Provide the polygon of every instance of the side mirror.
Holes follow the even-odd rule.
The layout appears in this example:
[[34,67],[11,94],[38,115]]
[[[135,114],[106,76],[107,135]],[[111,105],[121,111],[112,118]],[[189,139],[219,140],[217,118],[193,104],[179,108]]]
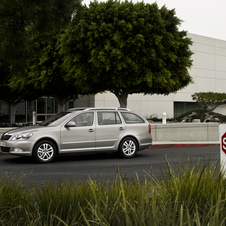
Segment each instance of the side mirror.
[[76,123],[74,121],[70,121],[64,126],[67,127],[76,127]]

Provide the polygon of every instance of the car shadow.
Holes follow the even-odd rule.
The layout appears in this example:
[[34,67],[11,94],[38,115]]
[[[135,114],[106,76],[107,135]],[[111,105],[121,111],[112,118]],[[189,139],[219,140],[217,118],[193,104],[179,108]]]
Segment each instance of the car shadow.
[[[56,157],[53,162],[47,164],[54,164],[64,162],[69,162],[84,161],[103,160],[125,160],[123,161],[129,160],[129,158],[127,159],[122,157],[116,153],[89,153],[83,154],[85,153],[79,154],[74,154],[67,154],[61,155]],[[8,155],[4,155],[5,157],[2,161],[7,163],[16,164],[41,164],[43,163],[38,163],[31,157],[24,157]],[[151,154],[148,155],[143,152],[139,153],[133,158],[130,159],[145,158]]]

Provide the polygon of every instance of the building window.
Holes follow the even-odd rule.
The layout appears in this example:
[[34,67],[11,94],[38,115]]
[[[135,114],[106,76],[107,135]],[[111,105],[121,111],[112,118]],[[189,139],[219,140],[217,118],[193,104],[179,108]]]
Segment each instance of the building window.
[[54,98],[50,97],[40,97],[42,98],[38,98],[38,99],[27,103],[28,108],[27,113],[27,118],[28,122],[32,122],[33,115],[33,111],[35,111],[37,116],[37,121],[39,122],[43,121],[49,117],[56,113],[56,102]]
[[191,111],[200,110],[204,110],[204,107],[200,105],[195,102],[174,102],[174,117],[177,117],[183,114]]
[[0,123],[3,123],[8,122],[9,118],[9,107],[7,103],[2,101],[0,101]]

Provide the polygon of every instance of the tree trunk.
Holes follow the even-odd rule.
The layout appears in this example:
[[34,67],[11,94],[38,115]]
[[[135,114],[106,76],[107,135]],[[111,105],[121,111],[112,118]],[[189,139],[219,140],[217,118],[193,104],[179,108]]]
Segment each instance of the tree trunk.
[[58,102],[58,113],[64,110],[64,106],[66,105],[62,104],[64,103]]
[[120,107],[123,108],[127,108],[127,103],[128,93],[127,92],[119,91],[120,92],[114,91],[116,92],[111,92],[115,94],[118,99],[119,103],[120,103]]
[[60,98],[54,97],[57,101],[58,106],[58,110],[57,108],[58,113],[63,111],[64,109],[65,111],[65,105],[68,100],[67,99],[67,98],[62,99]]
[[16,105],[14,104],[10,104],[10,121],[11,125],[14,125],[15,123],[15,113]]

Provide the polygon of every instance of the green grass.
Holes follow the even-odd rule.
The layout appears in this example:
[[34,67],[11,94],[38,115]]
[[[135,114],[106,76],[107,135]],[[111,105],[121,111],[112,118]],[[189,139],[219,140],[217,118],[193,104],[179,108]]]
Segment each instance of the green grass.
[[108,225],[143,226],[176,225],[180,226],[185,225],[192,226],[207,225],[226,225],[226,186],[225,175],[220,171],[219,160],[210,165],[210,160],[202,165],[198,162],[194,164],[188,159],[185,165],[174,166],[170,164],[166,157],[166,173],[162,174],[162,178],[155,178],[151,172],[146,172],[146,178],[142,181],[137,177],[133,179],[129,179],[117,172],[113,182],[102,183],[100,180],[94,181],[90,179],[83,182],[75,183],[74,181],[50,182],[47,185],[37,186],[30,184],[26,181],[26,176],[15,177],[5,174],[0,174],[0,225],[69,225],[99,225],[104,226]]

